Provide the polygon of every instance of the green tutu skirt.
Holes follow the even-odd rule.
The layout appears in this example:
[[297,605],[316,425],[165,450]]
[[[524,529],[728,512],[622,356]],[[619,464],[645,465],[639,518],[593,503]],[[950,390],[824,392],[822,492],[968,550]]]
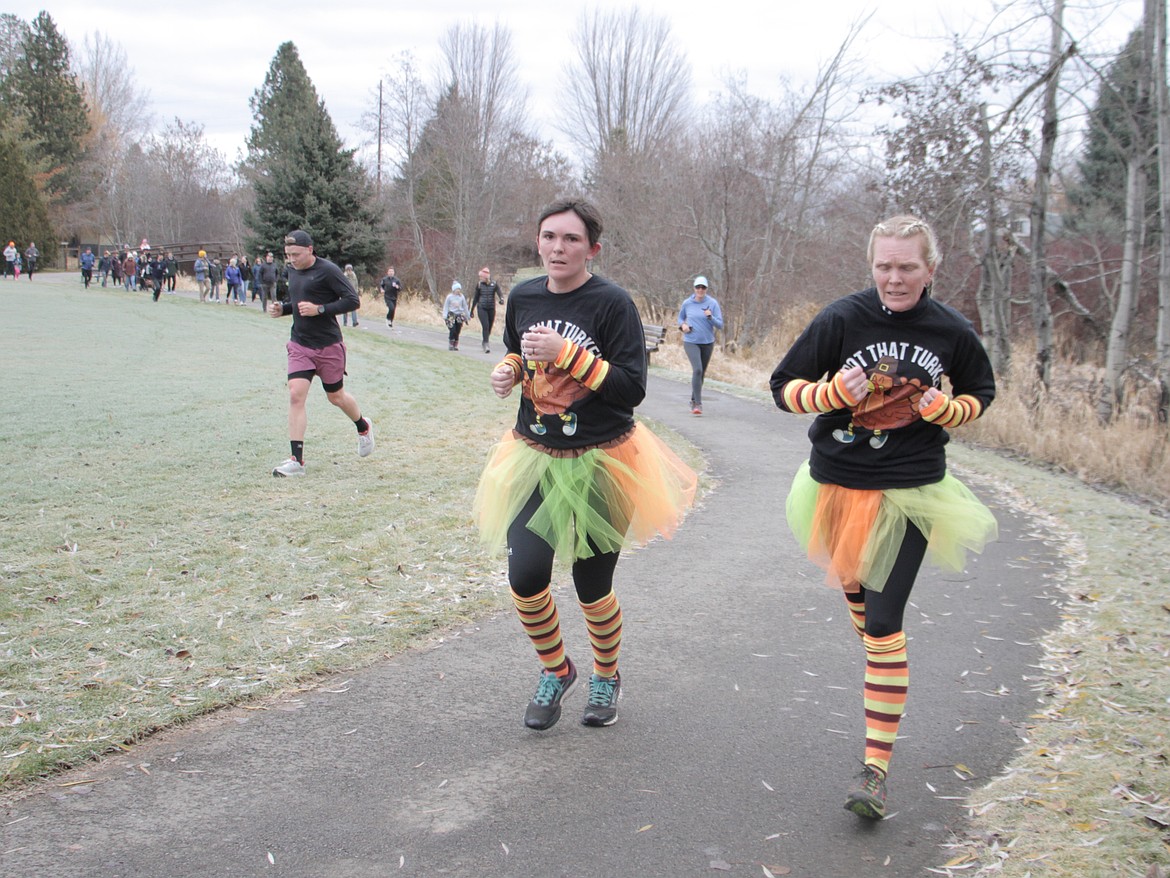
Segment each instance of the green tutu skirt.
[[926,561],[942,570],[963,571],[968,551],[981,552],[986,544],[998,538],[998,524],[989,509],[960,481],[947,473],[940,482],[919,487],[879,490],[859,490],[815,482],[806,461],[796,473],[786,504],[787,520],[792,531],[812,561],[826,570],[826,582],[854,593],[862,587],[878,592],[882,591],[902,544],[908,521],[918,528],[928,540]]
[[670,538],[693,502],[698,476],[648,428],[639,423],[630,431],[612,442],[584,449],[559,450],[542,447],[511,431],[492,449],[478,486],[473,509],[483,544],[494,552],[506,548],[508,529],[538,487],[543,501],[525,526],[545,540],[561,558],[582,559],[596,554],[590,542],[602,553],[615,552],[632,545],[641,545],[658,535]]

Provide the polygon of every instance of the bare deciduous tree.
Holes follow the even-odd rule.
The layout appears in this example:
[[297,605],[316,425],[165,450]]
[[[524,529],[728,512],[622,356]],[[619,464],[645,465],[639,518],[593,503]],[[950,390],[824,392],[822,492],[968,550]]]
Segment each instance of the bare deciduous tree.
[[808,94],[780,105],[749,95],[742,86],[730,81],[726,96],[715,101],[698,131],[693,179],[698,182],[685,196],[690,221],[689,232],[701,245],[720,290],[728,340],[748,347],[768,334],[786,298],[816,296],[796,280],[824,259],[817,245],[834,189],[850,176],[843,134],[857,105],[845,99],[855,84],[847,56],[864,23],[851,28],[832,59],[821,68]]
[[1054,0],[1051,16],[1051,39],[1049,49],[1050,64],[1045,79],[1041,126],[1041,147],[1036,166],[1030,212],[1030,302],[1036,346],[1036,363],[1037,377],[1043,387],[1048,388],[1052,361],[1053,331],[1052,312],[1048,296],[1050,281],[1046,253],[1048,235],[1047,218],[1051,185],[1053,158],[1056,146],[1058,126],[1057,94],[1060,81],[1060,71],[1066,56],[1064,45],[1064,0]]
[[412,54],[404,53],[397,57],[397,70],[382,78],[377,109],[364,114],[362,120],[366,130],[372,131],[379,145],[379,154],[392,177],[392,185],[383,190],[383,206],[395,228],[408,228],[417,262],[417,268],[427,289],[434,295],[436,288],[435,269],[430,263],[426,237],[426,226],[420,213],[421,185],[426,169],[426,163],[420,148],[422,134],[433,107],[427,88],[420,75]]
[[668,18],[647,15],[635,7],[624,11],[603,12],[599,9],[582,13],[574,37],[578,57],[565,71],[568,90],[568,116],[561,129],[580,146],[590,161],[615,151],[651,155],[679,138],[687,113],[690,82],[690,64],[672,37]]
[[409,239],[410,261],[401,265],[409,275],[413,270],[436,302],[446,293],[450,278],[470,279],[484,262],[511,267],[528,262],[535,234],[527,235],[527,224],[542,204],[552,200],[569,185],[568,162],[526,130],[525,96],[518,83],[510,37],[505,30],[458,26],[444,35],[444,62],[434,87],[426,85],[410,55],[400,56],[398,70],[382,80],[380,104],[362,117],[366,129],[377,133],[380,121],[383,161],[391,177],[385,189],[384,202],[392,226]]
[[149,136],[141,143],[132,143],[109,169],[108,190],[104,199],[103,234],[109,242],[132,243],[145,236],[159,246],[177,243],[195,243],[199,240],[229,241],[238,239],[239,216],[231,197],[232,179],[226,160],[206,142],[202,126],[175,119],[158,134]]
[[507,147],[518,134],[524,134],[526,95],[521,85],[510,32],[498,23],[491,29],[473,24],[452,26],[439,42],[443,57],[441,87],[444,98],[432,123],[433,144],[440,152],[445,173],[435,178],[433,194],[452,224],[453,247],[448,266],[453,275],[471,278],[480,264],[493,253],[493,232],[503,222],[514,222],[515,218],[503,216],[499,208],[505,192],[517,183],[498,173],[508,160]]
[[135,80],[133,68],[123,46],[100,32],[85,35],[76,63],[79,79],[85,93],[92,126],[104,132],[103,136],[115,138],[123,143],[137,139],[142,135],[141,115],[143,107],[149,103],[149,93],[139,88]]
[[568,100],[559,127],[579,146],[585,166],[584,186],[605,217],[605,242],[598,267],[649,302],[654,319],[661,319],[686,276],[697,271],[686,250],[679,169],[686,161],[685,129],[691,118],[689,100],[690,64],[672,36],[668,19],[633,10],[583,12],[573,35],[577,55],[563,71]]

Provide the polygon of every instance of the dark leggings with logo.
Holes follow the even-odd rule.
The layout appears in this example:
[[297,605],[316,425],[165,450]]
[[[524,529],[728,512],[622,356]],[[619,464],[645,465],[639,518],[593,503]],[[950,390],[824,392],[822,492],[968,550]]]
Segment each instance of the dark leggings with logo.
[[[508,551],[509,584],[513,592],[522,597],[533,597],[548,587],[551,581],[554,561],[554,550],[544,539],[527,528],[527,524],[543,501],[538,488],[530,498],[510,526],[507,539]],[[572,565],[572,575],[578,599],[583,603],[590,604],[600,600],[612,591],[614,573],[620,556],[620,552],[602,553],[589,541],[596,554],[588,558],[575,560]]]

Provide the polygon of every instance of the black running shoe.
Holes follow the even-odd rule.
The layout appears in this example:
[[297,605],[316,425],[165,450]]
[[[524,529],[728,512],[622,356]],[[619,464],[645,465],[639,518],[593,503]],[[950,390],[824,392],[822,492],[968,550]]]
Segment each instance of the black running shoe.
[[543,671],[535,694],[527,707],[525,715],[525,726],[537,730],[546,730],[558,723],[561,713],[561,703],[563,698],[577,681],[577,671],[570,658],[568,662],[568,675],[560,677],[548,670]]
[[583,725],[600,727],[614,724],[617,719],[617,704],[621,694],[621,686],[620,673],[615,672],[614,677],[603,677],[594,673],[590,678],[589,695],[582,719]]

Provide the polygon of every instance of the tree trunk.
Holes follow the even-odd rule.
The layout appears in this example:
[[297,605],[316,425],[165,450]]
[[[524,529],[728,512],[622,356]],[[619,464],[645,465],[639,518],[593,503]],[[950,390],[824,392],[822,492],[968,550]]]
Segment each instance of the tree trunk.
[[1010,339],[1004,317],[1007,310],[1003,304],[1008,298],[1007,281],[999,248],[999,209],[996,197],[996,188],[992,179],[992,144],[986,104],[980,106],[980,176],[983,192],[984,230],[982,234],[981,278],[975,300],[980,317],[983,340],[996,375],[1006,375],[1010,361]]
[[1167,87],[1167,12],[1164,0],[1146,0],[1147,20],[1153,22],[1155,62],[1152,67],[1159,147],[1158,162],[1160,236],[1160,254],[1158,288],[1158,316],[1156,342],[1156,373],[1159,392],[1157,419],[1162,424],[1170,423],[1170,98]]
[[[1143,115],[1149,112],[1150,81],[1139,79],[1130,113],[1132,132],[1131,152],[1127,162],[1126,211],[1121,279],[1117,302],[1110,330],[1106,355],[1105,382],[1098,405],[1098,416],[1103,422],[1114,418],[1124,402],[1124,375],[1129,354],[1129,338],[1131,325],[1139,300],[1143,244],[1145,229],[1145,204],[1147,188],[1146,164],[1152,152],[1141,133],[1146,129],[1141,123]],[[1145,24],[1141,43],[1142,69],[1151,70],[1154,60],[1153,44],[1154,34],[1152,4],[1147,0]]]
[[1123,379],[1129,352],[1128,346],[1131,325],[1138,301],[1146,188],[1145,167],[1145,151],[1140,149],[1127,161],[1126,216],[1121,282],[1108,340],[1105,369],[1105,383],[1098,407],[1098,416],[1104,422],[1111,420],[1123,404]]
[[1036,373],[1041,384],[1046,390],[1050,383],[1053,339],[1052,314],[1048,296],[1048,268],[1046,256],[1046,220],[1058,123],[1057,106],[1056,102],[1060,79],[1059,73],[1062,50],[1064,0],[1055,0],[1051,20],[1050,60],[1055,69],[1047,79],[1044,90],[1041,151],[1036,169],[1034,190],[1030,210],[1030,301],[1036,345]]

